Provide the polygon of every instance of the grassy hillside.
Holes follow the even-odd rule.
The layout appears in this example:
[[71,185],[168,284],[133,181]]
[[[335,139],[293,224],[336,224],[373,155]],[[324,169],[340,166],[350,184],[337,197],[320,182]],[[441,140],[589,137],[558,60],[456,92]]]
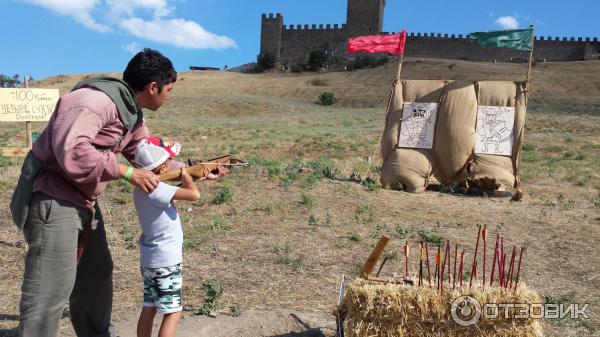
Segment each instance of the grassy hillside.
[[[190,312],[202,306],[202,279],[215,279],[224,286],[223,307],[234,304],[241,310],[279,308],[320,311],[327,315],[334,305],[340,274],[355,275],[380,235],[389,234],[394,239],[389,252],[399,252],[405,239],[416,245],[426,231],[465,245],[470,252],[478,223],[504,234],[509,245],[528,246],[522,279],[545,296],[554,300],[590,303],[592,320],[558,320],[545,323],[550,336],[585,336],[599,333],[600,291],[595,285],[600,279],[600,258],[597,253],[600,226],[600,62],[575,62],[571,63],[539,63],[533,69],[533,90],[526,127],[522,173],[525,198],[518,204],[505,199],[472,197],[431,191],[418,195],[361,186],[351,179],[352,173],[362,174],[367,168],[368,158],[374,155],[384,118],[386,102],[398,65],[351,72],[290,74],[181,73],[171,99],[160,111],[145,113],[152,134],[183,141],[183,158],[207,158],[227,152],[252,162],[251,168],[238,170],[219,182],[200,183],[202,201],[178,204],[185,231],[185,302]],[[131,199],[131,185],[114,181],[100,200],[108,225],[108,234],[115,264],[115,318],[139,307],[141,293],[137,244],[139,230]],[[0,308],[8,319],[0,323],[9,336],[17,323],[19,291],[26,248],[22,237],[10,220],[7,205],[20,168],[18,159],[0,158],[0,262],[7,270],[0,275]],[[402,72],[405,79],[485,79],[524,80],[526,64],[497,64],[447,60],[425,60],[424,64],[408,58]],[[0,127],[0,146],[14,146],[23,142],[23,124],[3,123]],[[83,75],[51,77],[35,84],[40,87],[55,87],[66,93]],[[340,101],[331,108],[316,104],[320,92],[332,91]],[[395,259],[384,268],[384,274],[402,270],[401,261]],[[381,163],[377,156],[370,175],[376,176]],[[42,130],[44,123],[34,123],[34,130]]]

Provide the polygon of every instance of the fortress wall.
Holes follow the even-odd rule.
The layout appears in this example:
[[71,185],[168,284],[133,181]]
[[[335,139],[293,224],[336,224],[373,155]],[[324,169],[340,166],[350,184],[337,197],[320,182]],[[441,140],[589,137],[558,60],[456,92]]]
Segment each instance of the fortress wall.
[[[315,25],[284,25],[282,14],[262,14],[261,52],[272,52],[277,58],[303,62],[313,50],[333,51],[336,56],[346,56],[346,43],[348,38],[356,35],[355,29],[350,25]],[[457,59],[479,61],[492,61],[505,62],[519,60],[527,60],[530,52],[501,48],[482,48],[473,43],[466,35],[423,33],[411,33],[407,38],[406,52],[407,56]],[[599,60],[600,42],[597,37],[548,37],[538,36],[535,38],[534,55],[536,60],[560,61]],[[354,21],[361,22],[359,14],[352,16]]]
[[282,33],[281,54],[281,58],[292,59],[302,59],[307,58],[309,53],[314,50],[339,50],[340,46],[345,46],[347,38],[346,37],[345,25],[339,25],[308,25],[284,26]]
[[475,44],[465,37],[461,37],[455,36],[453,39],[451,34],[448,38],[443,37],[431,36],[434,33],[427,33],[421,34],[419,33],[414,36],[407,36],[405,56],[409,56],[442,58],[485,61],[492,61],[495,59],[500,62],[506,62],[519,57],[527,60],[529,53],[525,51],[520,51],[503,48],[482,48]]
[[584,59],[585,42],[580,39],[570,38],[571,39],[563,38],[559,41],[556,37],[552,39],[548,37],[543,38],[539,37],[534,43],[534,57],[537,59],[545,59],[549,61],[559,61],[580,60]]
[[[502,62],[518,59],[527,60],[530,52],[503,48],[482,48],[470,41],[466,36],[460,35],[425,33],[412,33],[407,37],[406,56],[445,58],[484,61],[496,60]],[[586,56],[586,44],[589,55],[593,54],[593,50],[597,50],[598,41],[590,38],[580,38],[536,37],[534,45],[534,57],[539,60],[556,61],[569,61],[584,60]]]

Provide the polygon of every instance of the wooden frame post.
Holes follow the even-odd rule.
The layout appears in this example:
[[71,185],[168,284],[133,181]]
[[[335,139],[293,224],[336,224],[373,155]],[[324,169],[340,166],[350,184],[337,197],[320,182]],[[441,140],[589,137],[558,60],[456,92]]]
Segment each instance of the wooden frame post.
[[[33,142],[32,137],[32,122],[30,121],[26,121],[26,133],[27,147],[28,149],[32,149]],[[29,88],[29,79],[30,79],[29,75],[25,75],[24,78],[24,82],[23,84],[24,88]]]

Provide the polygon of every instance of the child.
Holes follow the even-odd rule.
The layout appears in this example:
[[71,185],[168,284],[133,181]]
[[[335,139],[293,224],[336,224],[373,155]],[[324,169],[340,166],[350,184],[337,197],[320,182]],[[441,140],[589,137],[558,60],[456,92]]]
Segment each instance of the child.
[[[148,194],[137,187],[134,191],[134,203],[142,229],[140,240],[140,253],[141,271],[144,281],[144,301],[143,308],[138,321],[137,332],[137,337],[151,337],[153,321],[157,311],[164,314],[158,337],[175,336],[177,324],[181,316],[182,304],[181,298],[182,276],[181,264],[182,258],[183,233],[179,216],[172,200],[198,201],[200,197],[198,189],[192,178],[188,173],[185,168],[181,168],[181,187],[172,186],[161,182],[152,193]],[[158,175],[169,170],[170,160],[176,156],[172,150],[161,142],[143,141],[138,145],[135,160],[137,165]],[[206,179],[215,179],[227,172],[219,170],[216,174],[208,174]]]

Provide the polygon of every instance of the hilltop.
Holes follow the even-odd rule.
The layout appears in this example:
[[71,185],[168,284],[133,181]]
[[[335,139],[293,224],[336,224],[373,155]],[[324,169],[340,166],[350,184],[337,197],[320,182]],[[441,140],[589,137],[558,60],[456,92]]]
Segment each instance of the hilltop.
[[[192,85],[198,94],[208,90],[214,94],[249,95],[298,98],[313,101],[323,89],[333,91],[339,99],[339,104],[345,107],[357,108],[385,106],[391,84],[396,77],[397,62],[393,62],[381,67],[345,72],[306,72],[301,74],[281,73],[247,74],[232,72],[184,72],[179,74],[179,81],[174,95],[184,95],[190,92]],[[570,98],[575,99],[577,104],[596,104],[600,90],[600,64],[596,61],[582,61],[578,62],[539,62],[532,69],[533,99],[539,98],[549,102],[556,102]],[[402,79],[492,80],[525,80],[527,65],[523,63],[492,63],[439,59],[427,59],[420,63],[417,58],[406,58],[403,64]],[[92,75],[59,75],[36,82],[36,86],[58,88],[62,95],[81,79]],[[313,86],[309,83],[312,78],[321,78],[329,81],[329,86],[323,88]],[[121,76],[115,73],[93,75],[102,75]],[[198,81],[206,82],[197,86]]]

